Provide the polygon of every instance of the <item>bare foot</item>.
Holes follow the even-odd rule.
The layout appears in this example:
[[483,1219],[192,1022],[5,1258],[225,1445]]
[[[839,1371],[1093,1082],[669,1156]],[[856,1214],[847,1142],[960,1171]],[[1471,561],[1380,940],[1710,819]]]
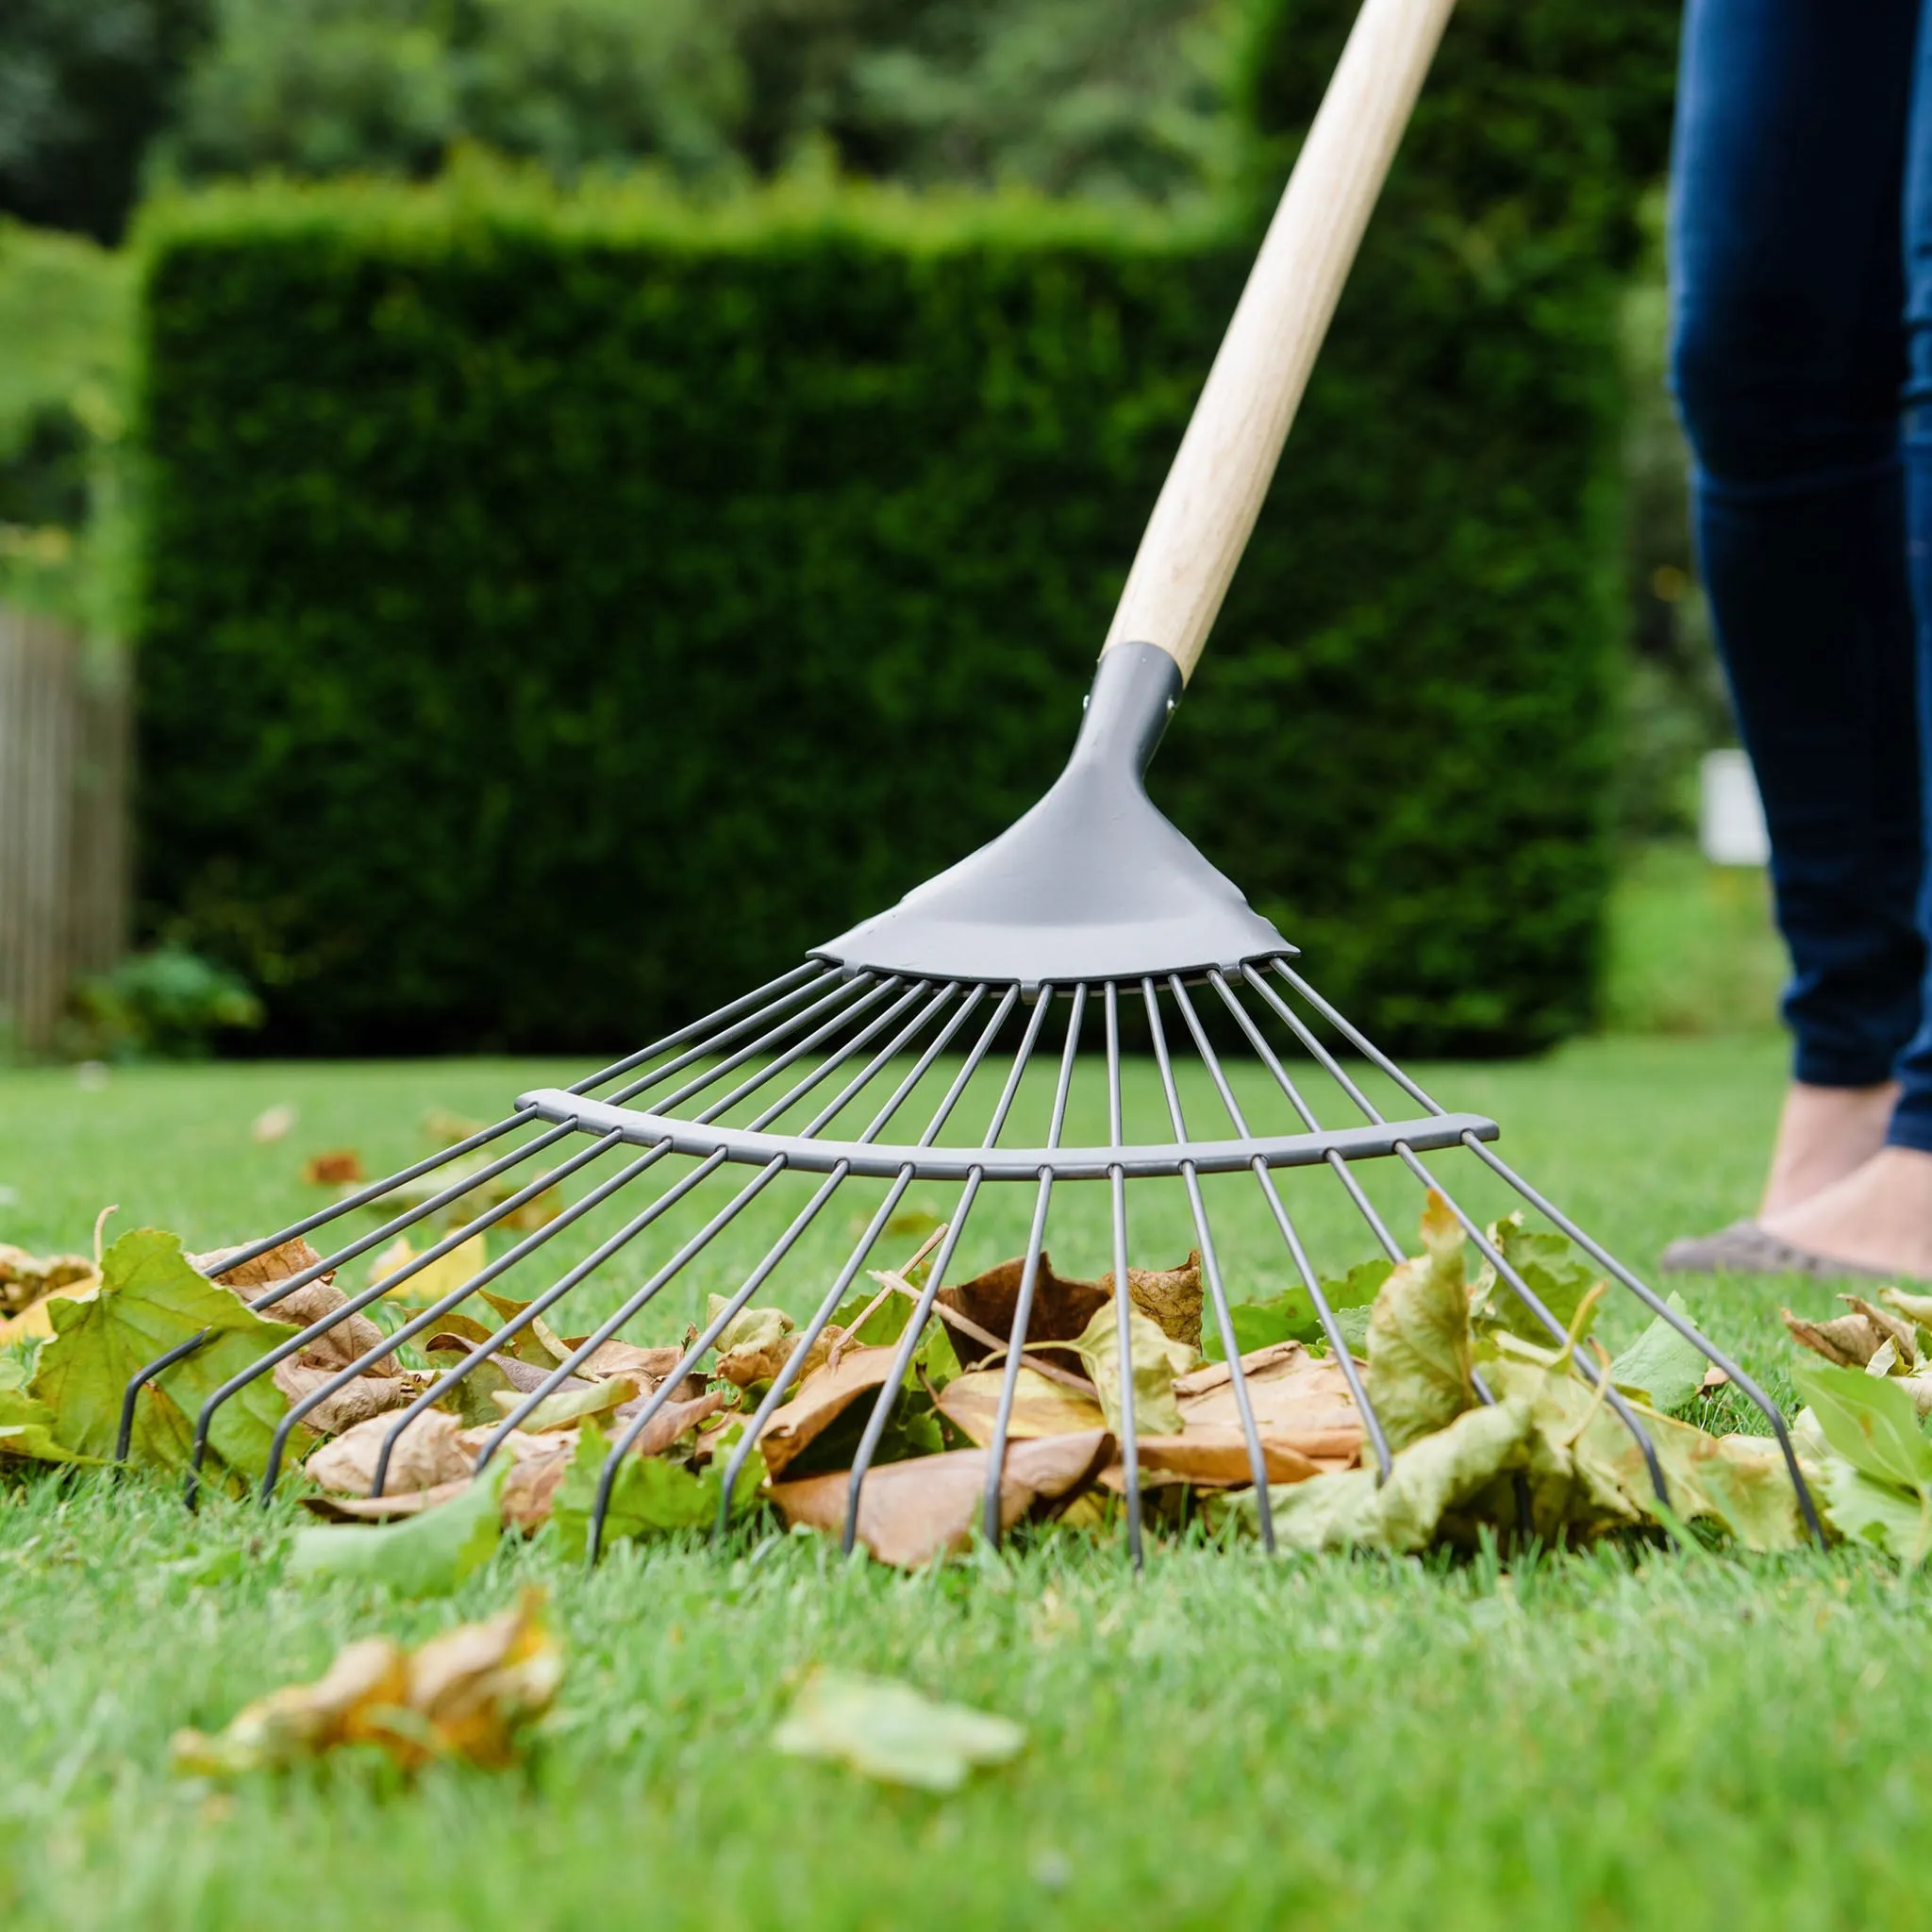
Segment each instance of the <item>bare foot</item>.
[[1820,1255],[1921,1280],[1932,1280],[1932,1154],[1886,1145],[1851,1174],[1789,1208],[1762,1217],[1762,1225],[1783,1240]]
[[1880,1150],[1900,1089],[1895,1082],[1857,1088],[1826,1088],[1793,1082],[1787,1092],[1759,1215],[1765,1223],[1830,1188],[1857,1171]]

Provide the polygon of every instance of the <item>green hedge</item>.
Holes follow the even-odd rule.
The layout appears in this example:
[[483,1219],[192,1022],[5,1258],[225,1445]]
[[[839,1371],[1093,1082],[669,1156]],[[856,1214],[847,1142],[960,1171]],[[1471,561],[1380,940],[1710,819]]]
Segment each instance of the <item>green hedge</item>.
[[[273,1049],[334,1052],[620,1047],[764,977],[996,831],[1058,769],[1119,582],[1246,267],[1250,223],[1194,227],[1061,208],[789,193],[702,211],[616,190],[567,199],[469,175],[430,189],[238,190],[169,205],[146,230],[150,533],[142,669],[142,888],[148,924],[242,969],[266,992]],[[1617,516],[1615,280],[1627,225],[1636,89],[1604,77],[1657,66],[1569,0],[1528,25],[1502,0],[1472,0],[1452,33],[1204,667],[1156,767],[1156,796],[1306,952],[1316,982],[1409,1049],[1506,1050],[1547,1043],[1589,1020],[1604,891]],[[1340,8],[1325,1],[1262,15],[1248,72],[1273,171],[1333,53]]]

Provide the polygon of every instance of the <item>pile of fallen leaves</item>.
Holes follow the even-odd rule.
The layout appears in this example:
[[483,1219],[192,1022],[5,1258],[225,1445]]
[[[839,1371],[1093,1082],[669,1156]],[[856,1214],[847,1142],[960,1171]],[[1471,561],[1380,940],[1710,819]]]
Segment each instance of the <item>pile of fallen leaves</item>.
[[[239,1491],[260,1480],[290,1407],[364,1356],[368,1364],[291,1430],[287,1477],[328,1524],[296,1538],[294,1570],[365,1574],[420,1593],[455,1587],[508,1534],[553,1530],[565,1554],[581,1553],[610,1444],[651,1401],[658,1409],[615,1472],[604,1537],[643,1539],[771,1508],[784,1524],[841,1532],[860,1439],[895,1370],[901,1380],[861,1497],[858,1537],[881,1560],[910,1567],[966,1546],[979,1525],[1024,1268],[1016,1258],[937,1293],[933,1319],[901,1370],[897,1353],[943,1228],[836,1312],[744,1456],[727,1507],[723,1475],[800,1341],[788,1313],[753,1304],[732,1316],[672,1390],[690,1345],[603,1341],[479,1462],[508,1416],[583,1346],[517,1302],[482,1291],[413,1350],[390,1349],[372,1314],[351,1314],[248,1381],[215,1411],[203,1478]],[[1560,1346],[1475,1254],[1444,1202],[1431,1196],[1418,1257],[1369,1264],[1323,1286],[1393,1456],[1382,1481],[1345,1374],[1303,1288],[1233,1307],[1231,1324],[1265,1465],[1274,1538],[1287,1550],[1370,1548],[1399,1552],[1529,1535],[1552,1546],[1706,1523],[1750,1549],[1776,1550],[1804,1539],[1796,1497],[1773,1440],[1705,1428],[1722,1377],[1661,1318],[1614,1359],[1591,1332],[1607,1287],[1562,1238],[1498,1221],[1488,1237],[1568,1330]],[[236,1267],[233,1249],[191,1257],[175,1236],[146,1228],[124,1236],[93,1259],[0,1253],[0,1289],[13,1311],[0,1336],[0,1457],[97,1463],[112,1457],[128,1376],[167,1350],[203,1339],[142,1386],[134,1409],[130,1460],[167,1473],[187,1466],[196,1414],[215,1391],[345,1302],[325,1272],[258,1313],[246,1305],[320,1260],[299,1239]],[[1167,1271],[1129,1270],[1125,1363],[1112,1280],[1064,1277],[1041,1256],[998,1486],[1001,1522],[1109,1527],[1128,1483],[1120,1447],[1130,1405],[1141,1486],[1152,1522],[1256,1528],[1261,1509],[1234,1380],[1205,1307],[1198,1255]],[[1890,1292],[1832,1323],[1790,1326],[1831,1364],[1800,1370],[1798,1443],[1834,1528],[1918,1561],[1932,1544],[1932,1448],[1919,1424],[1932,1408],[1932,1301]],[[510,1338],[395,1437],[381,1495],[372,1495],[379,1453],[404,1409],[508,1323]],[[1611,1383],[1643,1422],[1672,1495],[1660,1507],[1640,1445],[1605,1399]]]

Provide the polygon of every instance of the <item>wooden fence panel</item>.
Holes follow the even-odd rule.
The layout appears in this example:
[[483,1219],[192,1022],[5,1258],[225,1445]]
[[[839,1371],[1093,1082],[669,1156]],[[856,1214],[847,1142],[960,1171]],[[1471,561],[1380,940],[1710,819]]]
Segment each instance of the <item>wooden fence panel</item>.
[[122,652],[92,644],[56,622],[0,607],[0,1034],[31,1052],[50,1045],[75,977],[113,965],[126,945],[129,917],[129,683]]

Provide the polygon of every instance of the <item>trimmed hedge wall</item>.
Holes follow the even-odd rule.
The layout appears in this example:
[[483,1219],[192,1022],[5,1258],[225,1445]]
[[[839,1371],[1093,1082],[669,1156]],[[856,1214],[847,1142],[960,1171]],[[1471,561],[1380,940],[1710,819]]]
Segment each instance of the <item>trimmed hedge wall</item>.
[[[142,672],[142,881],[146,923],[242,969],[265,991],[273,1051],[623,1048],[758,981],[1000,829],[1057,771],[1131,551],[1246,269],[1252,223],[1206,229],[1030,204],[915,204],[852,191],[689,210],[632,191],[557,200],[529,186],[461,175],[434,189],[239,190],[170,205],[149,223],[146,315],[151,509]],[[1389,192],[1209,653],[1155,768],[1156,797],[1305,952],[1315,982],[1409,1051],[1537,1047],[1588,1022],[1607,865],[1605,817],[1616,600],[1616,276],[1629,220],[1631,89],[1602,84],[1637,42],[1604,49],[1600,8],[1551,1],[1532,25],[1501,0],[1468,0]],[[1343,8],[1324,0],[1259,15],[1249,75],[1273,180],[1334,53]]]

